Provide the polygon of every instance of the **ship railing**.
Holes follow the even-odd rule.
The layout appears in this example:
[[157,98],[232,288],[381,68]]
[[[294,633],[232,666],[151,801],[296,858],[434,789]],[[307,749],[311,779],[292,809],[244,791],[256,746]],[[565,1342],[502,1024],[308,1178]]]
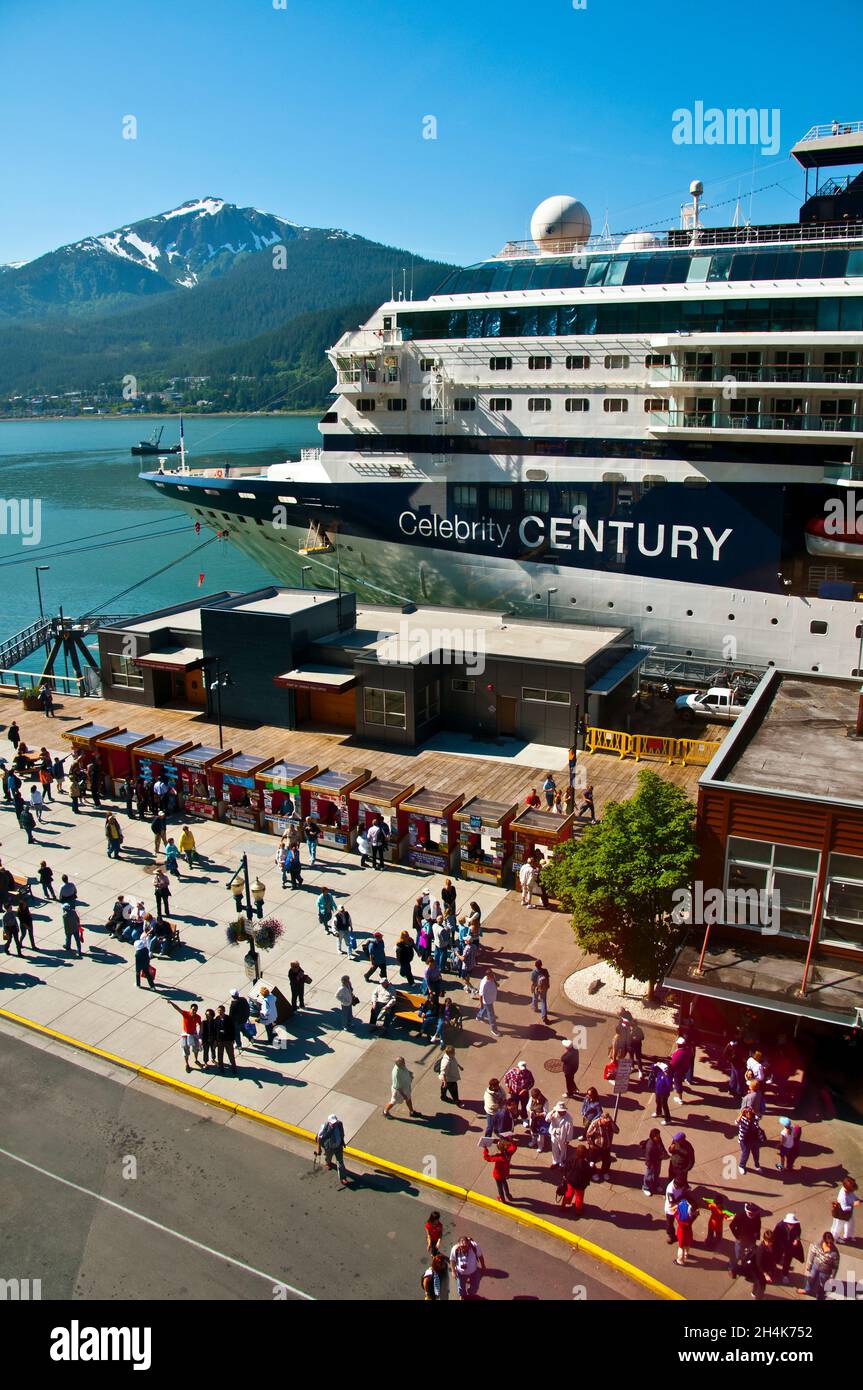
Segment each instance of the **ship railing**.
[[652,429],[660,427],[693,429],[738,430],[783,430],[788,431],[860,433],[861,420],[851,412],[832,415],[797,412],[723,412],[674,410],[652,412],[648,427]]
[[855,121],[851,122],[832,122],[813,126],[797,143],[799,145],[825,138],[863,133],[863,121]]
[[317,446],[313,447],[305,447],[300,450],[300,461],[305,463],[320,462],[323,452],[321,447]]
[[650,369],[650,383],[724,383],[729,381],[792,384],[852,385],[863,384],[863,367],[843,366],[790,366],[767,364],[756,366],[721,365],[710,367],[680,365],[676,367]]
[[[684,231],[675,229],[651,234],[651,244],[641,247],[625,247],[625,251],[634,257],[662,250],[678,250],[805,242],[863,240],[863,220],[854,222],[826,223],[779,224],[770,226],[718,227],[701,227]],[[533,240],[508,241],[493,259],[529,257],[597,255],[601,253],[619,251],[631,231],[589,237],[586,241],[562,241],[551,247],[538,248]]]

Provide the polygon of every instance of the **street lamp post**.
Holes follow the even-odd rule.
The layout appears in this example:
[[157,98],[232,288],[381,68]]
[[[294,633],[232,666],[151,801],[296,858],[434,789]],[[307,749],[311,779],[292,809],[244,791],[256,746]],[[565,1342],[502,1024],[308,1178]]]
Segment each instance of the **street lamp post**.
[[209,691],[216,691],[216,698],[219,744],[220,749],[224,748],[223,735],[222,706],[222,698],[221,693],[223,688],[228,688],[232,683],[230,674],[222,671],[220,657],[204,659],[214,664],[216,669],[215,679],[209,682]]
[[306,586],[305,579],[306,572],[311,572],[314,567],[310,565],[304,565],[301,569],[301,586],[304,591]]
[[[249,948],[245,957],[245,963],[249,979],[256,983],[260,977],[258,953],[251,935],[253,912],[252,897],[247,856],[244,852],[239,866],[231,881],[231,890],[234,896],[237,909],[242,912],[248,925],[248,940]],[[240,874],[242,874],[242,886],[240,882]],[[244,892],[245,902],[241,901]]]
[[552,587],[547,590],[547,621],[550,621],[551,615],[551,596],[558,592],[558,588]]

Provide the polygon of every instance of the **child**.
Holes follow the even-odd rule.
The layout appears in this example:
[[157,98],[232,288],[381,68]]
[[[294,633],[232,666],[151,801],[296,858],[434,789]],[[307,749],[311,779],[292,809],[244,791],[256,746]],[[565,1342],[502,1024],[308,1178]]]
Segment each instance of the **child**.
[[697,1209],[688,1198],[684,1197],[676,1204],[675,1219],[675,1225],[678,1248],[676,1263],[682,1265],[688,1263],[688,1253],[693,1243],[693,1226],[698,1213]]
[[360,867],[364,869],[371,852],[369,842],[364,830],[360,830],[357,834],[356,846],[360,856]]
[[165,850],[165,862],[167,870],[170,874],[179,878],[180,874],[178,863],[179,852],[176,844],[173,838],[169,838],[166,843]]
[[778,1170],[790,1173],[798,1156],[801,1142],[802,1132],[801,1126],[792,1122],[789,1117],[780,1117],[779,1158],[774,1167]]
[[39,879],[43,896],[46,900],[51,899],[56,900],[56,894],[53,885],[53,880],[54,876],[53,871],[43,859],[40,864],[38,872]]
[[439,1211],[432,1211],[425,1225],[428,1253],[433,1256],[440,1253],[440,1244],[443,1232],[443,1228]]
[[349,959],[354,960],[357,947],[357,939],[352,925],[348,930],[347,937],[348,953]]
[[714,1249],[721,1243],[725,1220],[731,1217],[732,1213],[722,1208],[715,1199],[707,1199],[706,1206],[710,1214],[704,1243],[705,1249]]

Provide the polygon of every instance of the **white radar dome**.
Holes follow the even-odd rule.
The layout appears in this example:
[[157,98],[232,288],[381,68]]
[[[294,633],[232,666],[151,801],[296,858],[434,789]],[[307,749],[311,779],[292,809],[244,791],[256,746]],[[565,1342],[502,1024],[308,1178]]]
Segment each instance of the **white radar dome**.
[[647,231],[638,231],[627,234],[620,243],[617,249],[624,252],[650,249],[661,244],[656,236]]
[[572,196],[556,195],[544,200],[535,210],[531,219],[531,236],[539,250],[545,251],[568,250],[574,244],[584,244],[591,234],[591,218],[583,204]]

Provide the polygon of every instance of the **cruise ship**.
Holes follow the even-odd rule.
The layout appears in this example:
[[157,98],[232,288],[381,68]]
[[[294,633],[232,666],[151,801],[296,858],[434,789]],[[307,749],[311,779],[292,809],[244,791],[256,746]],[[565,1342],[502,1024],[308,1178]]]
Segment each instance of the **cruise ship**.
[[588,211],[574,197],[550,197],[533,213],[530,242],[508,242],[495,257],[457,271],[423,302],[396,296],[331,348],[335,400],[320,420],[321,446],[262,472],[187,468],[140,475],[207,527],[222,533],[285,583],[355,589],[367,601],[489,608],[537,618],[630,626],[640,644],[721,664],[766,665],[845,676],[863,673],[863,121],[812,128],[790,151],[805,172],[804,202],[794,224],[705,226],[697,180],[674,229],[594,236]]

